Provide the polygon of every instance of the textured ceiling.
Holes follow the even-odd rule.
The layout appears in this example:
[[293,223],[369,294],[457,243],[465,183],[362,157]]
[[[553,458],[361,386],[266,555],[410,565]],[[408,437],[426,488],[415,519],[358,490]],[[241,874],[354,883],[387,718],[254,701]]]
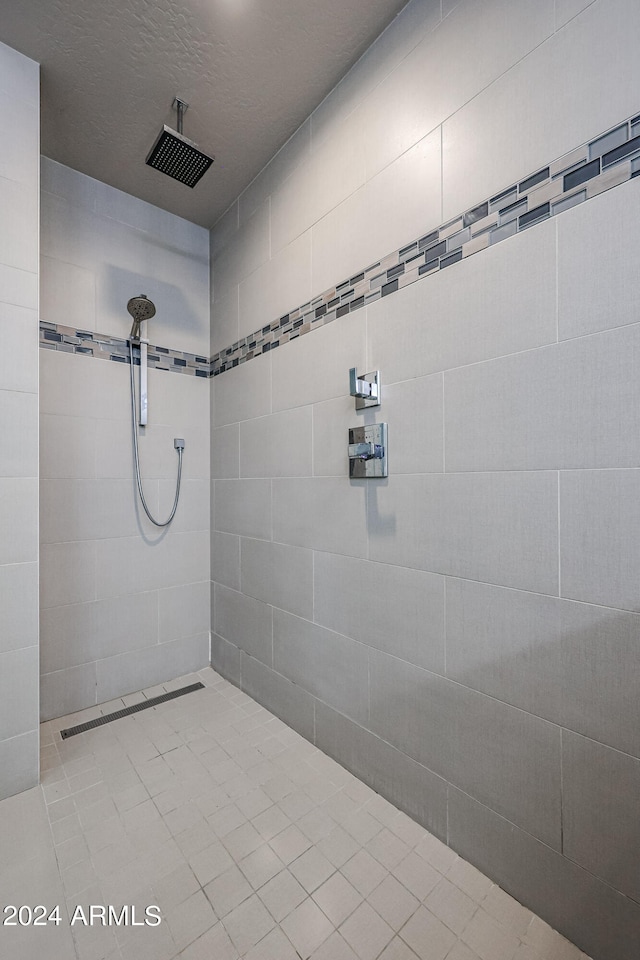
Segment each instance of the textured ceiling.
[[[311,112],[406,3],[402,0],[104,0],[0,0],[0,40],[42,64],[42,154],[199,224],[210,227]],[[145,165],[146,156],[163,124],[177,126],[172,104],[176,94],[190,104],[184,120],[184,133],[216,161],[194,190]]]

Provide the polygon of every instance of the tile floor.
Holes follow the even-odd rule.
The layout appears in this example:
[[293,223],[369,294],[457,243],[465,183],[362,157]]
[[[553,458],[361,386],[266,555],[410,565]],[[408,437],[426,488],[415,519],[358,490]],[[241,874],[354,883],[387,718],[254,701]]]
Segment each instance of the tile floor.
[[[59,729],[123,707],[122,700],[42,725],[42,786],[0,803],[0,904],[60,906],[61,924],[0,926],[0,955],[20,960],[300,960],[588,960],[585,955],[457,855],[240,691],[209,669],[124,699],[126,705],[200,679],[207,688],[62,741]],[[68,920],[80,904],[88,921],[91,906],[134,907],[137,925],[84,925],[80,913],[72,926]],[[146,906],[159,905],[163,922],[156,926],[144,925]]]

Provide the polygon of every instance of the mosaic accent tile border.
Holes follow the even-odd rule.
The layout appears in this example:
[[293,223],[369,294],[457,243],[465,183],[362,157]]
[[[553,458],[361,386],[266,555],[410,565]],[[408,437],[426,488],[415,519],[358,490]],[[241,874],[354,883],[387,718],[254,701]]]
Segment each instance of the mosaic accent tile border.
[[237,366],[417,281],[441,270],[635,177],[640,174],[640,115],[627,120],[463,213],[447,223],[417,239],[295,309],[211,357],[211,376],[217,376]]
[[[218,375],[310,332],[421,279],[432,275],[464,259],[640,175],[640,114],[628,119],[439,227],[411,242],[342,282],[207,359],[193,354],[149,345],[148,368],[206,378]],[[124,363],[129,363],[127,340],[40,321],[40,347]],[[134,363],[139,363],[139,357],[134,347]]]
[[[42,348],[78,354],[126,364],[130,363],[128,343],[126,339],[111,337],[97,333],[59,325],[45,321],[40,321],[40,344]],[[211,364],[208,358],[159,346],[148,345],[148,368],[206,378],[211,377]],[[140,364],[139,348],[134,346],[134,364]]]

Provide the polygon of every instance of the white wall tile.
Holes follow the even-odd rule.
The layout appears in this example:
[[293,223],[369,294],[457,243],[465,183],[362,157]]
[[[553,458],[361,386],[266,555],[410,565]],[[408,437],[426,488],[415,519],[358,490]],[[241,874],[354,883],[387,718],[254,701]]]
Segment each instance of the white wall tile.
[[[444,218],[448,219],[517,181],[633,114],[638,105],[634,90],[635,48],[632,38],[640,27],[640,9],[634,0],[610,0],[606,3],[595,3],[525,58],[446,121],[443,128]],[[616,62],[615,83],[603,83],[599,71],[593,69],[594,63]],[[555,110],[548,110],[548,103],[556,102]],[[467,7],[459,7],[461,15]]]
[[318,145],[307,162],[298,166],[280,188],[271,195],[271,235],[272,255],[306,231],[318,220],[362,185],[365,180],[365,152],[362,138],[354,133],[354,124],[348,121],[335,130],[334,136]]
[[314,292],[311,281],[311,257],[312,231],[308,230],[275,253],[273,257],[239,283],[239,337],[243,337],[260,329],[287,312],[308,301]]
[[266,414],[271,412],[271,361],[275,354],[269,353],[245,363],[212,379],[213,394],[214,425],[219,426]]
[[[310,151],[310,142],[311,120],[307,119],[269,162],[239,197],[239,223],[243,224],[251,217],[254,212],[280,184],[288,178],[296,167],[308,158]],[[212,232],[218,237],[220,220]]]
[[240,448],[240,425],[235,423],[212,429],[211,436],[211,479],[233,478],[239,476]]
[[241,480],[216,480],[215,488],[214,530],[263,539],[271,539],[271,481],[263,479],[243,479]]
[[355,366],[360,370],[364,362],[365,344],[365,313],[362,309],[353,315],[331,323],[312,333],[283,345],[271,354],[273,368],[272,387],[274,412],[343,395],[348,392],[349,367]]
[[96,541],[81,541],[64,543],[42,544],[40,548],[40,602],[41,608],[92,600],[96,599]]
[[[38,390],[38,344],[37,315],[34,310],[27,308],[0,302],[0,336],[3,347],[0,357],[0,388],[4,390],[13,390],[29,392],[36,394]],[[2,279],[0,268],[0,284]]]
[[37,479],[9,478],[1,478],[0,483],[0,564],[29,562],[38,558],[38,547]]
[[0,608],[0,653],[37,645],[38,639],[38,563],[34,562],[4,565],[0,565],[0,595],[3,599]]
[[36,311],[38,304],[38,273],[19,269],[6,264],[0,263],[0,302],[25,307]]
[[38,213],[39,205],[36,184],[25,184],[10,180],[0,178],[0,205],[3,210],[4,225],[10,225],[10,229],[3,229],[0,233],[0,262],[8,266],[35,273],[38,269]]
[[161,643],[205,633],[210,629],[210,582],[205,582],[181,585],[160,590],[158,595],[159,603],[159,639]]
[[283,543],[352,556],[366,557],[368,548],[366,509],[367,492],[366,481],[351,481],[347,483],[344,478],[318,477],[309,479],[277,479],[273,481],[273,539]]
[[241,588],[243,593],[270,604],[309,619],[313,617],[313,555],[311,551],[289,545],[254,539],[241,538]]
[[38,691],[38,644],[28,647],[6,652],[0,654],[0,728],[5,739],[17,736],[32,728],[34,717],[37,717]]
[[639,233],[640,195],[637,183],[632,180],[592,199],[588,202],[568,211],[558,219],[558,322],[560,340],[575,337],[637,321],[635,305],[640,297],[640,265],[635,253]]
[[67,263],[49,256],[42,256],[40,262],[41,275],[40,286],[40,316],[45,321],[82,330],[96,331],[96,304],[95,275],[93,271],[72,263]]
[[149,646],[159,641],[159,596],[156,590],[129,596],[60,605],[43,609],[41,613],[41,673],[54,673],[131,650]]
[[391,477],[370,489],[368,511],[370,559],[558,596],[558,546],[557,473],[537,471],[507,473],[438,474]]
[[365,52],[355,65],[317,108],[312,115],[312,132],[314,142],[319,142],[330,136],[342,121],[352,114],[371,91],[377,87],[381,82],[440,21],[440,0],[413,0],[402,9],[402,16],[397,16],[375,42]]
[[430,231],[441,222],[441,164],[440,131],[438,130],[419,142],[315,224],[313,228],[313,268],[312,293],[316,295],[419,236]]
[[440,272],[435,276],[425,278],[367,307],[367,370],[381,368],[384,383],[391,383],[478,361],[513,353],[556,340],[555,273],[555,222],[538,226]]
[[0,460],[0,477],[38,477],[38,397],[36,393],[24,393],[8,390],[0,389],[0,435],[3,439],[3,454]]
[[240,424],[240,476],[245,477],[267,477],[310,476],[312,472],[312,407],[309,405],[279,412],[268,416],[245,421]]

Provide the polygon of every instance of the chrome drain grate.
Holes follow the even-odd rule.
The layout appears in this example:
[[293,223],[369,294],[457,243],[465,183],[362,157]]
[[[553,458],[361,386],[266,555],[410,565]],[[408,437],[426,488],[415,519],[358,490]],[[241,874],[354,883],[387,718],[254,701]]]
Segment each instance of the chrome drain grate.
[[119,719],[177,698],[205,687],[204,683],[198,682],[179,689],[160,695],[111,713],[60,731],[62,739],[66,739],[70,737]]

